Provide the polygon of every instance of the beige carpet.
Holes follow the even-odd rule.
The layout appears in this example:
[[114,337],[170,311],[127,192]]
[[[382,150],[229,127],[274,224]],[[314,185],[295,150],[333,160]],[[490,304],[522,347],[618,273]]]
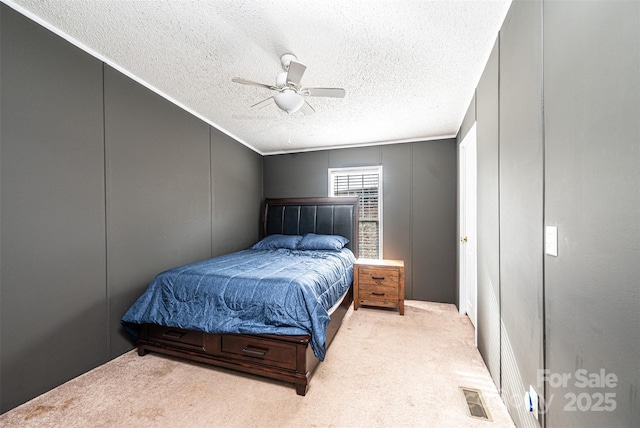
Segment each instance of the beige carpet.
[[[136,426],[159,427],[403,427],[509,427],[513,424],[474,345],[474,333],[468,318],[459,315],[453,305],[406,301],[405,316],[399,316],[397,312],[365,308],[354,311],[350,309],[323,363],[317,368],[306,397],[297,396],[292,385],[218,368],[181,361],[151,353],[141,358],[132,351],[0,416],[0,427],[113,427]],[[492,421],[479,420],[468,416],[460,386],[481,390]]]

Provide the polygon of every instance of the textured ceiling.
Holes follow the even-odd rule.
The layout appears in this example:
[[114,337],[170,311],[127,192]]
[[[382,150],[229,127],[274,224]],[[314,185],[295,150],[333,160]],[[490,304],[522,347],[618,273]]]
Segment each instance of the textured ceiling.
[[[289,0],[285,1],[89,0],[1,0],[7,4],[44,25],[150,88],[177,103],[259,153],[268,154],[394,142],[415,141],[454,136],[457,132],[505,16],[511,0],[435,1],[374,1],[336,0],[314,1]],[[268,84],[275,84],[275,76],[282,71],[279,56],[291,52],[307,67],[301,86],[341,87],[346,90],[346,98],[306,98],[317,112],[307,116],[299,112],[289,115],[272,105],[258,110],[250,106],[272,95],[268,89],[232,83],[232,77],[240,77]]]

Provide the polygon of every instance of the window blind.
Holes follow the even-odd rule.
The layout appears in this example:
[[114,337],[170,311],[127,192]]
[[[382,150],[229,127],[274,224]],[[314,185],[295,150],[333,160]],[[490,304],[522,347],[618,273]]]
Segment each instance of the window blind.
[[379,249],[380,237],[380,174],[377,170],[376,172],[357,172],[333,173],[333,196],[359,196],[359,257],[377,259],[380,255]]

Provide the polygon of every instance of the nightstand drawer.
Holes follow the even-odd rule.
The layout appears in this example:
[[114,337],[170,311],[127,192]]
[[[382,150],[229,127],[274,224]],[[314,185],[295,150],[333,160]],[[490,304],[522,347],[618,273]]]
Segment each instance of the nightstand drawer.
[[359,291],[358,300],[361,305],[366,305],[386,307],[393,308],[398,306],[399,298],[397,286],[374,285],[366,284],[361,284]]
[[361,286],[366,284],[377,285],[385,285],[397,289],[399,274],[398,269],[392,268],[374,268],[360,267],[359,272],[359,282]]

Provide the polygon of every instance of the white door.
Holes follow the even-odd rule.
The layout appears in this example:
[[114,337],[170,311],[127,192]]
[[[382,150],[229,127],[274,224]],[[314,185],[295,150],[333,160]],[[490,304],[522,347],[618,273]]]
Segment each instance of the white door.
[[459,301],[460,312],[468,315],[475,328],[477,321],[477,169],[476,128],[475,123],[461,144],[459,156],[460,210],[459,214],[460,234],[460,255],[459,276],[460,280]]

